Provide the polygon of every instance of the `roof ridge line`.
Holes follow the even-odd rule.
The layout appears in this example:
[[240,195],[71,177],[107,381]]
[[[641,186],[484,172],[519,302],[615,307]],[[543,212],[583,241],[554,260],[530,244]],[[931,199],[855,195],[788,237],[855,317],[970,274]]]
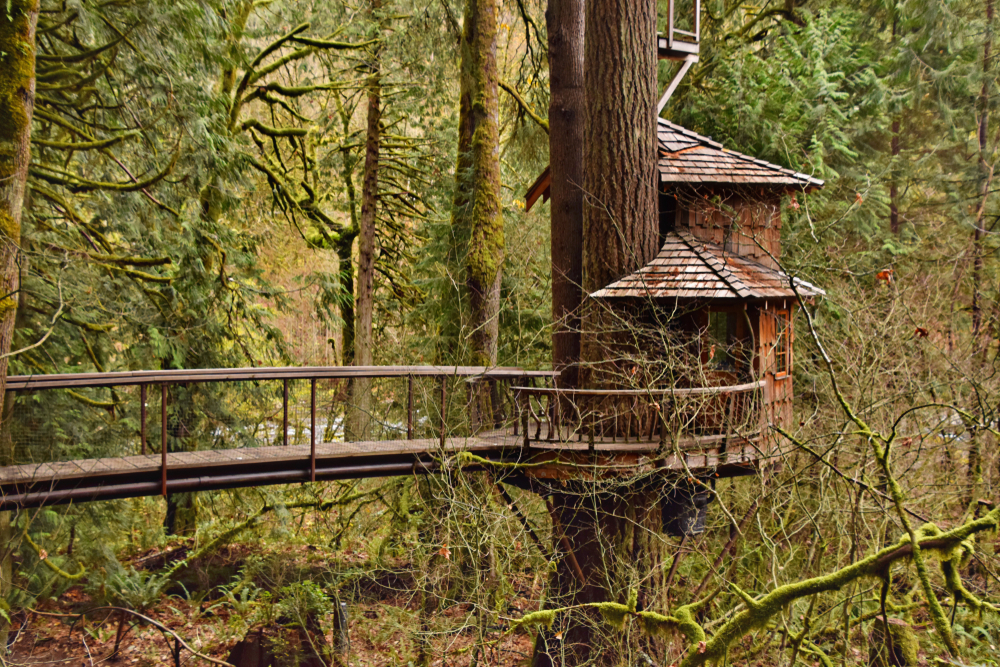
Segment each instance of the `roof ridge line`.
[[741,298],[751,298],[754,292],[740,280],[724,265],[720,267],[715,265],[720,262],[713,256],[708,256],[695,246],[700,240],[696,239],[690,232],[676,232],[677,234],[694,253],[715,273],[717,277]]

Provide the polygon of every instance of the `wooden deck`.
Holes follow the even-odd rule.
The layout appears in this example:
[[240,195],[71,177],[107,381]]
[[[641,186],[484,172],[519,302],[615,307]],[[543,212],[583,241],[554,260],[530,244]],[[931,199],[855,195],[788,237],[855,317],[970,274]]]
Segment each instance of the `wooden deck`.
[[[641,474],[658,470],[702,474],[723,470],[729,475],[751,473],[765,458],[758,449],[755,438],[726,439],[720,436],[687,438],[663,451],[659,442],[596,441],[592,448],[588,441],[550,441],[544,426],[538,439],[533,436],[529,447],[523,446],[523,435],[515,435],[512,429],[487,432],[475,437],[447,438],[442,448],[439,438],[316,444],[315,479],[319,481],[341,479],[406,475],[432,472],[460,452],[469,452],[486,461],[498,463],[510,475],[512,463],[521,463],[515,473],[542,479],[589,478]],[[160,495],[165,490],[169,493],[306,482],[314,478],[310,445],[295,445],[167,453],[165,471],[159,454],[27,464],[0,468],[0,511],[95,500]],[[470,466],[480,469],[491,466],[478,461]]]

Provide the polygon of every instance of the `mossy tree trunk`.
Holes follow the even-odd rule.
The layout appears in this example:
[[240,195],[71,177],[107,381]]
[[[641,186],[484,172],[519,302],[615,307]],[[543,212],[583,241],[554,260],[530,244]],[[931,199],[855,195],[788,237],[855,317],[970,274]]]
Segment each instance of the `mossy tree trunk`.
[[464,259],[465,281],[469,297],[472,364],[490,366],[497,363],[501,280],[505,246],[502,211],[500,206],[501,186],[499,150],[497,44],[499,4],[496,0],[466,0],[461,47],[460,97],[457,177],[453,214],[453,224],[459,237],[468,239]]
[[[35,96],[35,34],[39,10],[39,0],[8,0],[4,12],[0,13],[0,401],[6,407],[6,378],[17,312],[20,272],[19,268],[22,212],[30,157],[30,135]],[[0,466],[9,463],[13,456],[13,443],[7,432],[6,420],[12,411],[3,410],[0,415],[5,423],[0,423]],[[11,585],[12,570],[11,555],[5,551],[0,556],[0,601],[5,600]],[[13,536],[8,513],[0,513],[0,545],[11,545]],[[0,617],[0,655],[6,651],[8,626]]]
[[546,12],[550,82],[549,130],[552,287],[552,306],[553,328],[552,343],[553,367],[561,371],[560,386],[577,387],[578,370],[577,365],[580,359],[580,310],[583,299],[583,157],[585,104],[584,79],[584,0],[550,0]]
[[[367,87],[367,124],[361,211],[359,226],[359,237],[357,294],[355,303],[356,323],[353,333],[354,343],[354,364],[360,366],[373,365],[373,317],[374,277],[376,253],[376,208],[378,196],[378,175],[380,144],[381,94],[380,49],[377,43],[369,54],[369,75]],[[351,402],[352,406],[347,425],[347,440],[362,440],[371,436],[372,380],[360,378],[353,380],[351,388]],[[380,27],[381,0],[371,0],[371,16]]]

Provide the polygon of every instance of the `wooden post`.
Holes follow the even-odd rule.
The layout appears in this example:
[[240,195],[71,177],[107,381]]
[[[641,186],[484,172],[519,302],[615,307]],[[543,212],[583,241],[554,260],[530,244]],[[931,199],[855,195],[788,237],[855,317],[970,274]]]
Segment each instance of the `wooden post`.
[[162,383],[161,388],[161,493],[165,498],[167,495],[167,454],[168,450],[167,419],[167,406],[168,386]]
[[147,454],[146,434],[146,413],[147,391],[147,385],[140,385],[140,399],[141,403],[140,416],[140,427],[141,449],[141,454],[143,455]]
[[407,439],[412,441],[414,436],[413,427],[413,377],[411,374],[408,378],[407,409]]
[[311,378],[311,390],[310,405],[311,411],[310,444],[310,482],[316,482],[316,392],[317,382],[316,378]]
[[283,445],[288,446],[288,408],[289,386],[289,380],[284,378],[283,383]]
[[444,448],[446,437],[446,389],[447,377],[442,375],[441,380],[440,394],[441,396],[441,418],[439,439],[441,448]]

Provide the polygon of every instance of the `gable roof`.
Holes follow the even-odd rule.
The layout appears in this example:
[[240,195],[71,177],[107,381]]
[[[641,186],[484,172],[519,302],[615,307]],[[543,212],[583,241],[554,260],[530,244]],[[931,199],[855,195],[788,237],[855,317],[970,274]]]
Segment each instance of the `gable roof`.
[[[664,119],[658,119],[658,167],[661,185],[676,183],[736,186],[759,186],[810,191],[824,186],[824,181],[738,152],[725,149],[720,143]],[[526,211],[530,209],[539,198],[548,199],[551,180],[550,169],[548,165],[526,192]]]
[[639,298],[748,299],[795,298],[797,293],[791,286],[793,281],[800,295],[810,297],[825,294],[823,290],[811,284],[727,251],[721,246],[700,241],[686,231],[668,233],[659,254],[648,264],[634,273],[590,295],[595,298]]

